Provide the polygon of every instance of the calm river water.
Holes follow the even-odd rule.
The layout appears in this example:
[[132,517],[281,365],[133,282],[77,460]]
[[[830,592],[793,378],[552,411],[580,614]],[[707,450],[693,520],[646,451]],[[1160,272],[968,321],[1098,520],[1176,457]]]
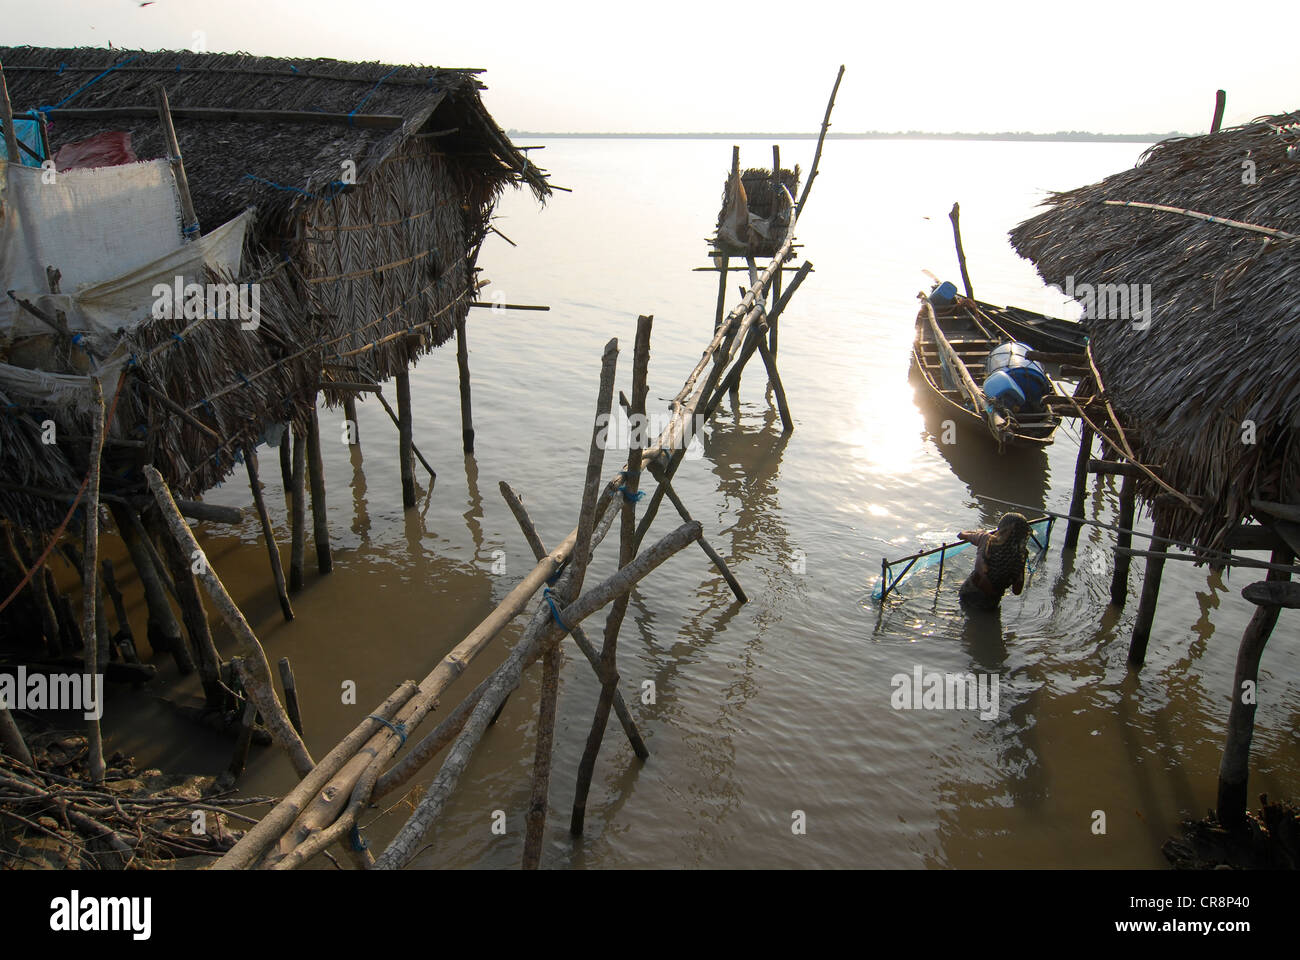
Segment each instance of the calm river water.
[[[697,549],[681,553],[646,580],[632,601],[619,646],[623,687],[652,754],[639,764],[614,724],[597,768],[583,840],[567,832],[575,774],[598,688],[590,669],[570,645],[563,673],[544,867],[1156,867],[1180,817],[1212,806],[1237,641],[1253,609],[1238,595],[1247,573],[1227,583],[1190,563],[1168,563],[1146,667],[1135,675],[1124,665],[1136,594],[1122,613],[1107,607],[1111,533],[1087,527],[1077,557],[1060,553],[1060,529],[1022,596],[1006,598],[998,621],[967,621],[955,599],[971,558],[953,558],[942,582],[925,573],[883,608],[869,601],[882,556],[896,558],[999,516],[989,496],[1066,511],[1077,447],[1069,427],[1043,457],[1001,457],[970,440],[946,448],[908,381],[908,356],[923,268],[958,281],[947,210],[961,201],[965,246],[979,297],[1047,311],[1061,308],[1005,238],[1050,190],[1075,187],[1136,162],[1143,145],[912,141],[830,141],[798,235],[815,269],[782,319],[779,360],[797,428],[785,439],[757,369],[707,429],[704,458],[684,463],[675,484],[752,598],[740,607]],[[289,655],[296,669],[310,749],[319,757],[405,678],[420,679],[532,566],[532,557],[496,487],[503,478],[522,494],[548,546],[575,524],[603,343],[620,338],[619,387],[628,391],[636,314],[654,314],[650,406],[663,411],[711,335],[717,274],[700,273],[731,155],[727,140],[558,140],[534,156],[568,192],[540,209],[526,193],[504,197],[496,224],[519,248],[492,237],[480,261],[506,302],[550,304],[550,313],[474,311],[469,328],[477,456],[461,455],[454,345],[423,359],[412,375],[416,443],[439,471],[435,490],[415,511],[402,512],[395,431],[373,398],[360,406],[361,452],[333,441],[342,413],[321,411],[335,572],[318,578],[308,546],[308,586],[294,600],[296,622],[281,623],[255,519],[237,529],[206,527],[208,553],[275,660]],[[489,735],[417,864],[424,867],[513,867],[520,863],[539,676],[532,670]],[[1285,613],[1263,662],[1250,791],[1293,794],[1299,773],[1300,651]],[[114,748],[191,772],[218,772],[230,745],[200,732],[148,695],[111,692],[106,722]],[[894,710],[891,677],[923,670],[996,675],[1000,709],[989,721],[970,711]],[[253,793],[284,793],[295,779],[286,760],[268,748],[255,753],[243,785]],[[274,453],[263,449],[262,472],[282,545],[289,535]],[[1106,478],[1090,488],[1089,509],[1114,522],[1118,485]],[[456,688],[470,690],[518,637],[518,624]],[[382,846],[400,823],[403,805],[366,828],[371,847]],[[247,505],[250,492],[239,477],[209,495],[210,502]],[[744,141],[742,163],[770,166],[770,142]],[[781,143],[783,162],[810,163],[813,141]],[[608,574],[617,551],[607,546],[592,576]],[[340,703],[343,681],[356,682],[357,706]],[[658,689],[653,706],[635,697],[646,679]],[[491,832],[494,810],[506,811],[507,834]],[[795,810],[805,813],[806,834],[791,831]],[[1093,833],[1096,810],[1106,812],[1106,834]],[[661,511],[657,534],[678,522]]]

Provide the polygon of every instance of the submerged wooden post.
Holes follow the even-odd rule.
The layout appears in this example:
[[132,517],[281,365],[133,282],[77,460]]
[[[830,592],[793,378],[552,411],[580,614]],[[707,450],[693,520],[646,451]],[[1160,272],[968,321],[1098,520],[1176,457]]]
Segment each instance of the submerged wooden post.
[[1128,664],[1135,668],[1143,665],[1153,622],[1164,564],[1165,544],[1161,538],[1167,537],[1169,522],[1167,508],[1156,506],[1153,510],[1152,553],[1147,559],[1143,585],[1128,655]]
[[262,528],[263,538],[267,548],[272,574],[283,618],[287,622],[294,620],[294,613],[288,595],[282,563],[273,529],[266,506],[258,473],[257,457],[252,445],[244,445],[243,453],[251,491]]
[[1082,524],[1080,520],[1083,516],[1087,484],[1088,468],[1094,437],[1092,427],[1081,422],[1080,442],[1073,488],[1066,533],[1063,545],[1063,549],[1075,549],[1077,545]]
[[316,552],[318,572],[323,575],[332,572],[332,561],[329,540],[327,508],[317,408],[314,397],[307,431],[307,465],[310,481],[313,528],[313,538]]
[[[1132,556],[1122,550],[1131,546],[1132,536],[1130,532],[1122,532],[1117,535],[1116,549],[1110,593],[1112,605],[1122,607],[1127,599],[1128,579]],[[1118,525],[1124,531],[1132,530],[1135,508],[1135,491],[1136,481],[1132,475],[1126,473],[1122,481],[1120,493],[1120,511]]]
[[966,297],[974,299],[972,286],[969,275],[960,233],[959,220],[960,212],[958,203],[954,202],[949,215],[952,225],[957,256]]
[[463,447],[465,453],[470,454],[474,453],[474,439],[475,433],[472,420],[470,379],[466,333],[466,317],[461,317],[456,324],[457,358],[459,378]]
[[[1231,831],[1240,830],[1245,824],[1250,752],[1256,708],[1259,665],[1266,644],[1279,616],[1281,604],[1264,601],[1280,599],[1268,596],[1252,597],[1252,588],[1262,584],[1255,584],[1243,589],[1243,595],[1257,603],[1257,607],[1242,637],[1236,661],[1224,750],[1219,771],[1217,795],[1217,818],[1221,827]],[[1271,559],[1273,563],[1288,564],[1294,560],[1289,550],[1273,550]],[[1290,580],[1290,575],[1286,572],[1269,570],[1264,583]]]
[[278,661],[278,669],[285,695],[285,706],[291,724],[299,736],[303,736],[303,726],[299,701],[297,694],[295,678],[289,660],[286,656]]
[[396,373],[396,387],[398,410],[399,444],[399,464],[402,492],[402,498],[404,509],[414,507],[416,503],[415,482],[412,455],[412,431],[413,427],[408,367],[404,367]]
[[[98,541],[101,457],[105,428],[105,410],[99,378],[92,376],[90,382],[93,403],[92,414],[92,436],[89,458],[88,481],[84,503],[84,543],[82,572],[84,613],[82,630],[87,642],[84,658],[86,672],[92,676],[101,673],[105,666],[100,660],[97,623],[98,602]],[[87,721],[88,773],[92,782],[99,783],[103,781],[105,772],[99,716],[102,712],[103,703],[95,703],[95,714]]]
[[359,446],[360,441],[355,394],[350,394],[344,398],[344,416],[350,425],[351,437],[353,446]]
[[291,503],[291,546],[289,584],[290,591],[297,592],[304,587],[304,565],[306,517],[305,486],[306,446],[302,431],[296,426],[293,430],[293,465],[290,489]]

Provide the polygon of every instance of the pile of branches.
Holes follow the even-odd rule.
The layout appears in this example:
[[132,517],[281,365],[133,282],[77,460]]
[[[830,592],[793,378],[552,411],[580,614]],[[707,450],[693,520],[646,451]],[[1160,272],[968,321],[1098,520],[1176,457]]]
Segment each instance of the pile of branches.
[[84,736],[49,733],[30,738],[34,764],[30,766],[12,757],[0,754],[0,869],[156,869],[174,866],[185,857],[218,857],[239,839],[230,830],[229,821],[254,822],[235,808],[271,802],[268,798],[236,798],[211,791],[211,777],[168,777],[155,770],[137,771],[130,760],[119,754],[109,758],[104,783],[91,783],[84,770],[87,747]]

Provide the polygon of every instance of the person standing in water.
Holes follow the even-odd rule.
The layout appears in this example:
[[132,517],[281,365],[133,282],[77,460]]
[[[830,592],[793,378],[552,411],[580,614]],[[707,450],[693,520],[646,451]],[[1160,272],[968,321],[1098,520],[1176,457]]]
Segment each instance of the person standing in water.
[[1030,526],[1025,516],[1012,512],[1003,516],[995,531],[961,531],[958,538],[974,545],[977,553],[974,569],[961,588],[960,599],[963,604],[977,609],[997,610],[1007,587],[1018,596],[1024,588],[1025,566],[1028,558],[1027,541],[1030,534]]

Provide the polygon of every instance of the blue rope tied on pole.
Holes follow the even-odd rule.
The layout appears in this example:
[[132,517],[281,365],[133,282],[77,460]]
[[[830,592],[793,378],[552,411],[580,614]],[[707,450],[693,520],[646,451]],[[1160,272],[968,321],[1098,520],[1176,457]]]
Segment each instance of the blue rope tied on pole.
[[81,333],[78,333],[73,335],[71,342],[84,352],[89,352],[84,342],[85,335]]
[[353,110],[348,113],[348,118],[349,126],[353,125],[353,117],[356,115],[382,83],[398,71],[399,67],[395,67],[377,81]]
[[349,837],[352,849],[357,852],[365,851],[368,847],[368,843],[361,834],[359,826],[354,824],[350,832]]
[[549,586],[544,589],[544,597],[549,605],[554,619],[558,625],[562,627],[565,631],[571,633],[572,629],[562,619],[558,608],[554,598],[554,594]]
[[[44,106],[37,108],[43,113],[47,114],[53,110],[57,110],[79,95],[91,86],[110,73],[138,59],[138,54],[103,71],[53,106]],[[60,74],[65,64],[60,64]]]
[[401,723],[395,724],[377,715],[371,714],[368,718],[377,721],[397,734],[400,739],[399,748],[405,744],[407,737],[407,731],[404,724]]
[[171,336],[173,340],[180,344],[184,344],[184,339],[182,335],[178,333],[172,333]]
[[243,386],[250,386],[250,382],[246,376],[240,371],[236,371],[236,374]]
[[317,199],[316,195],[308,191],[295,187],[278,183],[255,175],[250,173],[246,173],[243,178],[283,191],[296,193],[312,199]]

